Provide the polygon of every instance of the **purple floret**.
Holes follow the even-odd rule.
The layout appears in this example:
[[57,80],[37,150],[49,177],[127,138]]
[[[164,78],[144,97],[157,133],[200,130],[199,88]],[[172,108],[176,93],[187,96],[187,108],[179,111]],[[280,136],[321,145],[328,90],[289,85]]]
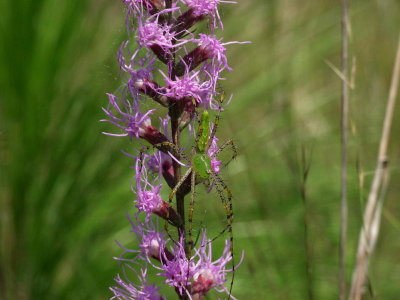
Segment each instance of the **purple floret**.
[[214,137],[209,148],[207,152],[207,154],[211,159],[211,165],[215,173],[219,173],[220,171],[220,166],[222,162],[223,161],[218,160],[216,156],[215,155],[219,148],[217,142],[218,142],[218,138]]
[[165,253],[161,260],[162,265],[159,269],[163,272],[156,274],[166,278],[165,283],[176,288],[179,292],[181,296],[188,293],[187,287],[194,273],[193,269],[194,265],[192,261],[187,259],[186,256],[182,238],[179,242],[175,243],[175,247],[173,253],[173,259],[169,258]]
[[175,34],[170,32],[172,26],[165,24],[161,24],[156,20],[148,20],[143,24],[139,25],[138,30],[138,43],[143,47],[150,47],[155,44],[166,49],[170,49],[174,47],[173,39]]
[[218,21],[222,29],[223,27],[222,22],[219,15],[218,9],[218,5],[221,3],[237,3],[233,1],[219,0],[182,0],[182,2],[188,6],[193,9],[193,12],[196,16],[209,15],[213,18],[213,23],[216,28],[216,21],[214,20],[218,20]]
[[162,73],[164,77],[166,83],[166,87],[163,93],[165,96],[179,100],[187,98],[193,97],[199,105],[203,105],[204,106],[208,104],[212,95],[213,89],[213,82],[210,80],[201,80],[199,76],[200,71],[190,74],[192,75],[186,74],[180,78],[176,78],[175,80],[170,79],[169,77]]
[[136,167],[135,165],[136,175],[136,193],[137,199],[135,200],[137,209],[140,211],[146,212],[148,216],[162,209],[164,204],[162,199],[160,195],[160,191],[162,187],[162,184],[155,185],[151,184],[148,179],[147,172],[146,168],[142,164],[140,156],[136,161]]
[[140,285],[124,282],[118,274],[115,280],[118,286],[114,286],[109,289],[115,294],[111,299],[130,300],[164,300],[166,299],[157,292],[161,289],[157,287],[153,284],[148,284],[146,278],[147,274],[147,270],[143,269],[141,271],[141,275],[138,276],[140,280]]
[[[233,270],[231,269],[226,269],[227,265],[232,259],[232,255],[230,251],[230,244],[228,240],[226,241],[222,256],[218,259],[212,262],[212,249],[211,240],[206,238],[206,231],[203,230],[199,249],[195,249],[196,253],[193,258],[198,261],[197,262],[194,267],[193,281],[191,287],[191,295],[197,295],[201,298],[212,288],[219,292],[224,292],[229,293],[228,289],[223,285],[227,280],[227,274]],[[232,299],[237,299],[232,296],[231,296]]]
[[[197,39],[200,49],[206,53],[207,53],[207,58],[210,58],[219,65],[221,66],[221,72],[223,70],[222,69],[226,69],[230,70],[232,69],[228,66],[227,59],[226,54],[225,56],[226,48],[223,46],[231,43],[221,43],[222,39],[218,39],[214,36],[210,36],[205,34],[199,34],[199,39]],[[233,43],[235,42],[230,42]]]
[[[104,119],[100,121],[111,123],[125,132],[121,134],[116,134],[103,132],[103,134],[111,136],[128,136],[132,138],[136,138],[143,137],[146,131],[146,128],[151,125],[151,121],[149,116],[153,113],[154,109],[150,110],[143,114],[139,112],[137,107],[133,106],[133,107],[126,101],[119,99],[112,94],[107,94],[109,99],[109,104],[110,108],[113,108],[116,113],[115,115],[112,110],[103,108],[103,110],[109,119]],[[124,106],[125,112],[121,109],[118,103],[120,103]]]

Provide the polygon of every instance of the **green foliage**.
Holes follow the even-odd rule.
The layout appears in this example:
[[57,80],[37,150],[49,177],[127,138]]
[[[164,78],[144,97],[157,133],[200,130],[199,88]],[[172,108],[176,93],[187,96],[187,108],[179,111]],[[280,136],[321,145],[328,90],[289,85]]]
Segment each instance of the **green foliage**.
[[[123,11],[119,1],[91,0],[54,1],[50,0],[22,1],[0,0],[0,171],[1,223],[0,299],[106,299],[111,296],[107,289],[120,268],[112,258],[122,252],[113,241],[117,239],[126,246],[133,239],[124,215],[134,212],[129,184],[133,175],[128,167],[133,163],[118,150],[123,149],[132,153],[133,145],[122,139],[120,143],[99,133],[108,129],[97,121],[103,117],[100,107],[107,104],[105,93],[115,90],[120,83],[116,52],[125,35]],[[224,113],[218,132],[221,139],[233,137],[239,146],[239,157],[222,173],[234,195],[236,257],[245,249],[245,260],[237,271],[233,294],[240,299],[309,299],[310,289],[316,299],[337,299],[339,211],[339,145],[340,80],[325,62],[338,66],[340,62],[340,10],[339,1],[250,0],[224,6],[222,13],[226,30],[224,40],[253,41],[250,45],[229,45],[228,57],[234,72],[224,74],[227,80],[222,89],[235,97]],[[400,9],[400,1],[356,0],[351,2],[351,55],[354,59],[354,88],[351,92],[350,182],[349,187],[350,217],[347,274],[350,279],[365,198],[368,191],[376,154],[397,40]],[[371,291],[381,299],[396,299],[398,295],[399,263],[399,181],[398,132],[393,132],[391,143],[392,185],[387,194],[380,239],[370,270]],[[194,219],[220,231],[226,215],[219,202],[206,200],[210,197],[203,193]],[[311,165],[308,179],[304,184],[302,151]],[[306,242],[311,251],[309,262],[312,276],[307,276]],[[224,242],[218,238],[215,250],[220,252]],[[306,200],[302,201],[301,190],[306,188]],[[308,229],[307,241],[304,234],[305,223]],[[392,128],[399,128],[399,118]]]

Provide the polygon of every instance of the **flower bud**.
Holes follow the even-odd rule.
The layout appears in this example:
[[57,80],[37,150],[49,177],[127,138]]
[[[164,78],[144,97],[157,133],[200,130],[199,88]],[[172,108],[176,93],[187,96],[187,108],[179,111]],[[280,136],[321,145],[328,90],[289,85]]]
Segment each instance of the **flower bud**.
[[167,202],[163,201],[161,201],[157,208],[153,210],[153,213],[166,220],[178,227],[180,226],[182,222],[181,219],[173,207],[170,206]]
[[208,50],[208,49],[201,46],[199,46],[193,50],[189,53],[176,65],[175,69],[175,73],[177,76],[181,76],[184,74],[193,70],[206,60],[212,58],[212,52]]
[[167,142],[168,140],[164,134],[163,134],[154,127],[150,125],[146,127],[145,127],[142,134],[141,133],[140,137],[148,141],[150,144],[155,145],[160,144],[164,142]]
[[206,269],[201,272],[197,273],[193,276],[194,281],[192,284],[191,293],[195,298],[196,299],[202,299],[211,288],[214,287],[214,277],[212,271],[208,269]]
[[188,10],[178,17],[175,25],[173,30],[178,33],[178,37],[182,36],[186,31],[187,30],[191,28],[192,26],[201,21],[205,18],[205,15],[198,15],[193,8],[188,9]]

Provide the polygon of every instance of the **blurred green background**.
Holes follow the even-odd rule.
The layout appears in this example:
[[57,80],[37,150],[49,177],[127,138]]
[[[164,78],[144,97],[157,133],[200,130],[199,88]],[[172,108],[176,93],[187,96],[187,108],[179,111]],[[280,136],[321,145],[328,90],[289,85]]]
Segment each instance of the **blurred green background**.
[[[125,215],[134,212],[130,187],[133,170],[128,168],[133,163],[119,151],[133,151],[133,146],[126,141],[100,135],[106,126],[97,121],[103,117],[101,107],[108,105],[105,93],[114,91],[121,83],[116,56],[119,45],[126,37],[123,6],[120,1],[90,0],[55,1],[51,0],[0,0],[0,212],[1,222],[0,299],[107,299],[112,295],[108,290],[120,268],[112,257],[122,254],[114,240],[134,247]],[[340,1],[247,0],[235,5],[223,5],[222,14],[226,30],[223,34],[225,40],[251,40],[251,45],[230,45],[228,54],[233,70],[222,84],[227,93],[233,93],[234,99],[224,114],[219,129],[221,139],[233,137],[239,148],[239,157],[223,174],[234,194],[236,257],[245,249],[245,260],[238,270],[233,294],[240,299],[311,299],[337,299],[337,285],[340,187],[340,80],[327,64],[340,65]],[[362,211],[374,166],[400,26],[400,0],[355,0],[350,2],[352,76],[355,88],[351,91],[351,134],[349,144],[349,233],[347,257],[347,278],[349,283],[361,223]],[[380,238],[370,268],[370,291],[365,299],[400,299],[400,249],[399,120],[397,107],[390,146],[391,182],[385,205]],[[202,212],[207,211],[208,226],[217,232],[224,218],[222,205],[204,200],[196,219],[200,223]],[[307,182],[302,182],[303,158],[311,165]],[[219,254],[223,242],[221,238],[214,250]],[[302,187],[306,187],[306,199],[301,197]],[[217,299],[213,293],[208,299]]]

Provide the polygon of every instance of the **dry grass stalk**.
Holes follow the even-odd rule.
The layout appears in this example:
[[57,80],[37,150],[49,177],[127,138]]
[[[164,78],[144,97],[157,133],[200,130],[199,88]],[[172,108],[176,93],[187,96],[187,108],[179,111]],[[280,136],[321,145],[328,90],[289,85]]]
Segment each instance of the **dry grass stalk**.
[[356,265],[353,272],[352,283],[349,299],[354,300],[360,300],[362,296],[364,288],[364,284],[367,274],[369,261],[374,249],[378,237],[383,200],[388,182],[388,162],[387,151],[395,104],[397,97],[400,73],[400,36],[399,41],[388,100],[379,150],[377,164],[366,206],[363,219],[363,226],[360,233],[357,255]]

